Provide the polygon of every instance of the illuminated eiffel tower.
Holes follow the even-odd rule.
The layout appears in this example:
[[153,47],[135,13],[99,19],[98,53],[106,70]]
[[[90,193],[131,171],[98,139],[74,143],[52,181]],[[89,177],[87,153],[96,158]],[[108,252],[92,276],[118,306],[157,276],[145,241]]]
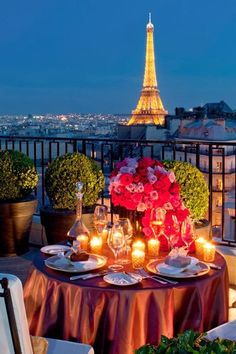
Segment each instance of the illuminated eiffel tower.
[[168,113],[164,108],[161,100],[157,86],[156,72],[155,65],[154,47],[153,38],[154,27],[151,21],[151,14],[149,14],[149,22],[147,25],[147,35],[146,50],[145,69],[143,86],[139,100],[136,109],[132,111],[132,115],[127,125],[146,124],[153,124],[157,125],[164,126],[165,122],[165,117]]

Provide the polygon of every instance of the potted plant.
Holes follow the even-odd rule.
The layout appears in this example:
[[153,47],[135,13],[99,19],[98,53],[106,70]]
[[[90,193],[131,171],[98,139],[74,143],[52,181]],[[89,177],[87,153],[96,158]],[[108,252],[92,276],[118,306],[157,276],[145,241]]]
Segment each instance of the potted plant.
[[187,162],[177,161],[163,161],[164,166],[169,170],[171,170],[175,173],[176,179],[179,184],[181,188],[180,191],[181,197],[184,202],[185,206],[189,209],[190,215],[195,224],[196,229],[198,229],[198,235],[208,238],[210,231],[210,227],[209,223],[205,218],[208,210],[209,204],[209,191],[207,183],[202,172],[198,168]]
[[51,204],[40,209],[41,222],[45,229],[48,244],[51,244],[65,240],[67,232],[72,225],[75,219],[75,210],[77,202],[76,193],[76,182],[80,181],[83,182],[83,206],[91,206],[95,205],[99,196],[105,185],[105,180],[102,171],[93,160],[81,153],[77,152],[73,153],[68,153],[62,156],[57,157],[48,167],[45,173],[45,187],[47,195]]
[[32,160],[27,156],[21,152],[10,150],[0,151],[0,245],[0,256],[19,255],[26,252],[28,249],[28,242],[30,229],[32,221],[32,217],[36,209],[37,201],[35,197],[31,193],[36,188],[38,180],[38,176]]
[[134,354],[178,354],[199,353],[212,354],[214,353],[221,354],[225,353],[232,354],[236,352],[236,342],[228,339],[223,339],[217,338],[213,340],[210,340],[206,337],[206,333],[199,333],[192,330],[188,330],[183,333],[184,334],[180,334],[176,337],[170,339],[165,336],[161,336],[161,340],[159,346],[148,344],[143,346],[136,350]]

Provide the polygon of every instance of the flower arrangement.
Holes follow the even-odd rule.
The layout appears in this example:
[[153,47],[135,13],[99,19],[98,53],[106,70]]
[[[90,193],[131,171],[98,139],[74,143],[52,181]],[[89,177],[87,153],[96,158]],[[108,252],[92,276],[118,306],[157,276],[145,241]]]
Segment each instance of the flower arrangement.
[[165,212],[165,222],[162,228],[162,232],[167,236],[177,232],[173,221],[173,217],[180,223],[187,219],[189,215],[189,210],[185,207],[180,195],[180,187],[176,180],[175,175],[173,171],[167,171],[160,161],[145,157],[138,160],[134,158],[126,158],[122,161],[117,163],[110,177],[110,181],[109,190],[114,206],[122,206],[129,210],[143,212],[142,224],[145,237],[149,238],[153,237],[153,228],[150,224],[150,219],[152,208],[159,208]]

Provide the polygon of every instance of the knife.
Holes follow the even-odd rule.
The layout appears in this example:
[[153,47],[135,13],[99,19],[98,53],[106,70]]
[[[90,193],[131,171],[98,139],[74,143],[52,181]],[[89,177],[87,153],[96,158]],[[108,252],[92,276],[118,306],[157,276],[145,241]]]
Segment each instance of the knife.
[[205,263],[208,264],[210,268],[218,270],[221,270],[222,269],[221,266],[216,265],[213,263]]
[[98,273],[91,273],[79,275],[70,277],[70,279],[71,281],[80,279],[85,280],[97,277],[102,276],[108,273],[107,272],[105,269],[104,271],[102,271]]

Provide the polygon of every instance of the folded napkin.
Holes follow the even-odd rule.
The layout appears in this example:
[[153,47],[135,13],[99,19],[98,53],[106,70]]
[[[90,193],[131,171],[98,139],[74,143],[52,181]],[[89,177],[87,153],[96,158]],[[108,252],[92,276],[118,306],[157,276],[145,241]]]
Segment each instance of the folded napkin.
[[184,272],[187,272],[187,274],[196,274],[202,270],[200,266],[197,265],[199,261],[199,260],[194,257],[191,257],[191,263],[185,267],[179,268],[172,266],[169,265],[165,263],[161,263],[157,264],[156,268],[158,272],[165,274],[172,275],[176,275],[180,274]]

